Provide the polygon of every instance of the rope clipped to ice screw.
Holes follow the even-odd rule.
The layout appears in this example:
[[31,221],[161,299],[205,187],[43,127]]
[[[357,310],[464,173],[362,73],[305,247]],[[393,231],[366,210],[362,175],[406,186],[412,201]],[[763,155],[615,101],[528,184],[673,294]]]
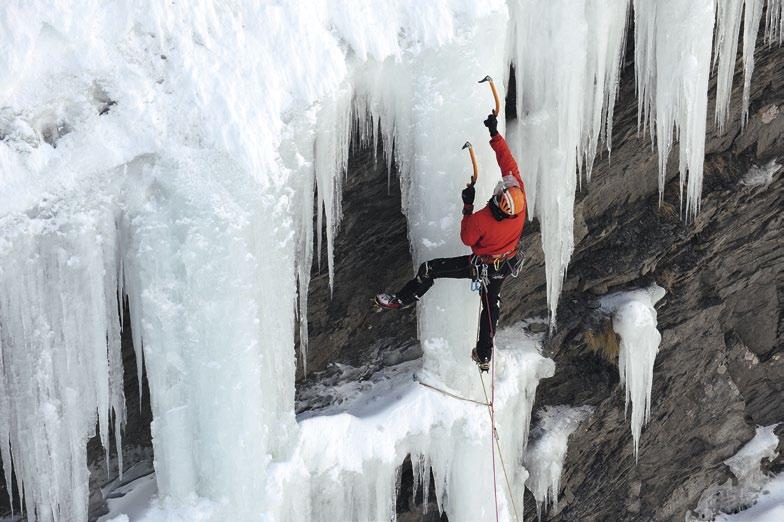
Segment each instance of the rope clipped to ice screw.
[[[489,397],[488,396],[481,369],[478,369],[481,383],[491,423],[491,443],[494,495],[496,515],[496,521],[498,522],[499,518],[495,456],[495,451],[497,449],[509,496],[512,506],[516,521],[520,521],[513,494],[502,453],[500,443],[500,439],[497,432],[495,424],[494,397],[495,381],[495,356],[491,360],[491,393]],[[487,311],[489,331],[492,339],[494,337],[494,330],[490,314],[489,299],[486,285],[484,288],[484,302]],[[481,309],[480,311],[480,322],[481,320]]]

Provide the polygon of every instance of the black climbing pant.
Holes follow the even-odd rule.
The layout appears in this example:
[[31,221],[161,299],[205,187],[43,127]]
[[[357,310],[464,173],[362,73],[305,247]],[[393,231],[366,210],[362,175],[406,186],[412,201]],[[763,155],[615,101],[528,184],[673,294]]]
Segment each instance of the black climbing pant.
[[489,360],[492,356],[494,334],[499,316],[501,299],[500,293],[502,284],[512,269],[509,261],[504,261],[497,266],[492,263],[484,265],[476,262],[476,257],[471,255],[449,258],[437,258],[421,264],[416,277],[408,282],[396,295],[404,305],[410,305],[424,295],[433,285],[435,279],[444,278],[469,279],[479,280],[486,265],[486,284],[482,284],[480,292],[481,308],[479,330],[479,337],[476,347],[478,356],[483,360]]

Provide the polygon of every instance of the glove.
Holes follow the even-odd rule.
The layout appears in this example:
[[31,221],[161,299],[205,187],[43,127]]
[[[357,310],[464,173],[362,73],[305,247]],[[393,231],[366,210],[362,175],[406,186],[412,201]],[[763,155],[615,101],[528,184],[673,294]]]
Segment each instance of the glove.
[[462,190],[461,196],[464,204],[467,205],[473,205],[475,197],[475,188],[473,184],[468,184],[465,189]]
[[498,134],[497,127],[498,123],[497,118],[494,114],[490,114],[487,119],[483,123],[489,130],[491,137],[492,137]]

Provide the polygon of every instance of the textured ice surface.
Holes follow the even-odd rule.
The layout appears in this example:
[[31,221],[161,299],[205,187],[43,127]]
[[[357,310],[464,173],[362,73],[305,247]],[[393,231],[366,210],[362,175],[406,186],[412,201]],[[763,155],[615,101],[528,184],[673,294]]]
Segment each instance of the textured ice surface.
[[650,288],[607,295],[601,299],[602,309],[612,314],[613,329],[621,338],[618,365],[621,385],[625,387],[626,410],[631,403],[631,429],[634,441],[635,458],[639,450],[639,441],[642,428],[649,421],[654,363],[661,339],[661,335],[657,329],[657,313],[653,305],[665,295],[664,289],[655,284]]
[[125,420],[122,366],[119,353],[118,282],[120,271],[118,252],[117,215],[111,198],[97,195],[87,204],[44,201],[24,214],[0,217],[0,382],[0,441],[6,484],[12,487],[12,459],[17,491],[24,489],[25,510],[33,519],[45,521],[69,518],[79,520],[87,518],[88,474],[86,463],[86,443],[95,433],[97,423],[101,441],[108,449],[110,425],[114,422],[115,445],[120,446],[120,426]]
[[531,491],[537,503],[537,511],[540,518],[545,510],[552,506],[557,507],[561,476],[567,452],[568,438],[591,413],[594,408],[590,406],[573,407],[561,405],[562,406],[546,406],[536,413],[538,424],[531,433],[531,440],[524,458],[524,464],[529,474],[525,487]]
[[675,139],[679,138],[679,168],[682,205],[685,185],[685,213],[688,218],[697,214],[700,205],[706,124],[708,81],[710,70],[715,7],[713,0],[674,0],[667,2],[649,2],[645,0],[634,0],[635,38],[635,63],[641,122],[649,128],[659,153],[659,178],[660,200],[662,196],[669,154]]
[[[481,121],[492,105],[489,90],[475,81],[487,74],[494,76],[502,93],[510,61],[517,72],[518,134],[511,142],[527,184],[531,212],[542,222],[551,323],[572,249],[572,205],[580,168],[587,177],[602,135],[609,136],[629,4],[625,0],[573,2],[435,0],[427,2],[344,2],[332,1],[163,3],[151,0],[120,3],[63,1],[8,2],[0,13],[0,290],[1,344],[0,447],[7,474],[13,465],[29,511],[43,520],[84,518],[88,498],[84,442],[97,429],[106,446],[124,420],[119,367],[119,299],[127,295],[139,368],[144,362],[150,382],[158,489],[166,505],[190,506],[194,498],[208,499],[215,518],[239,519],[269,508],[267,471],[291,460],[298,439],[293,410],[296,319],[307,315],[305,298],[316,244],[325,243],[327,272],[333,273],[332,247],[341,215],[340,192],[353,125],[365,143],[382,138],[387,162],[397,163],[415,266],[428,257],[466,253],[458,241],[459,191],[471,171],[461,143],[474,142],[480,164],[479,201],[488,196],[499,175]],[[658,13],[660,2],[635,2],[636,50],[643,121],[655,121],[663,170],[675,127],[680,134],[681,172],[688,173],[687,212],[698,209],[713,16],[710,1],[674,0]],[[418,307],[425,371],[464,395],[479,393],[468,354],[474,338],[478,303],[462,282],[440,282]],[[781,40],[781,0],[769,0],[765,25],[767,41]],[[442,463],[462,446],[429,447],[427,458]],[[759,18],[759,1],[748,2],[745,17]],[[747,69],[753,37],[743,34]],[[299,322],[305,351],[306,322]],[[734,37],[735,18],[724,33]]]

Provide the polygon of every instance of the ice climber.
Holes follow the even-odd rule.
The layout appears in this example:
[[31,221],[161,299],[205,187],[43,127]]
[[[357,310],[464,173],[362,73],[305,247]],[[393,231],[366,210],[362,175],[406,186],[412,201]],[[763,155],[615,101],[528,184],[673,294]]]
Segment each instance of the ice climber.
[[472,254],[449,258],[437,258],[422,263],[415,278],[406,283],[403,288],[394,294],[380,293],[374,300],[379,308],[397,309],[410,307],[426,293],[438,278],[455,278],[472,279],[480,289],[481,307],[479,337],[471,356],[482,371],[487,371],[492,357],[494,334],[500,311],[500,289],[506,277],[519,268],[522,256],[518,255],[518,245],[526,218],[526,200],[524,186],[518,166],[503,137],[497,130],[497,118],[491,114],[484,122],[491,135],[490,145],[494,149],[502,177],[487,205],[474,213],[475,186],[469,183],[462,192],[463,208],[461,226],[461,241],[472,249]]

